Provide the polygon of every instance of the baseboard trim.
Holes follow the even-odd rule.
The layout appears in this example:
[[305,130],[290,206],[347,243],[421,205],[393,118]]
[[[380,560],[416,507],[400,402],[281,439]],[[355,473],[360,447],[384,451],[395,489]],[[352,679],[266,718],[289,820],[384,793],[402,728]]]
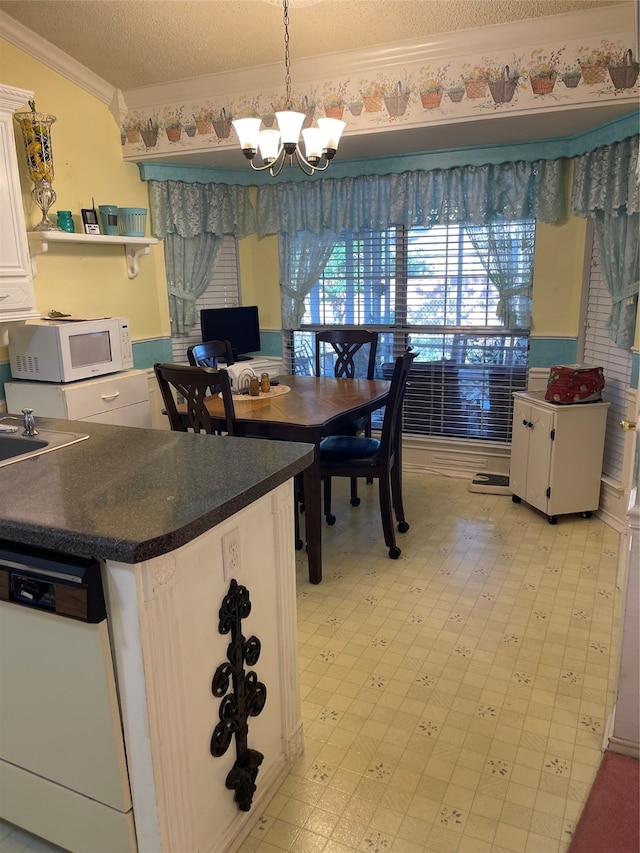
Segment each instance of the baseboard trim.
[[640,744],[634,743],[617,738],[611,738],[607,747],[607,751],[614,752],[632,757],[636,759],[640,759]]

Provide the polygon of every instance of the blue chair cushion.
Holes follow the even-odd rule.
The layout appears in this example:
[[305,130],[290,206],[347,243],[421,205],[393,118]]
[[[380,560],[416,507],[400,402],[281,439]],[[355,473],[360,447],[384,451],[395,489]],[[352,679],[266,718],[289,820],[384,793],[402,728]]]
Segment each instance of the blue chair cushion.
[[379,440],[365,437],[335,435],[327,437],[320,442],[320,454],[321,462],[334,462],[350,460],[355,461],[374,461],[379,453],[380,445]]

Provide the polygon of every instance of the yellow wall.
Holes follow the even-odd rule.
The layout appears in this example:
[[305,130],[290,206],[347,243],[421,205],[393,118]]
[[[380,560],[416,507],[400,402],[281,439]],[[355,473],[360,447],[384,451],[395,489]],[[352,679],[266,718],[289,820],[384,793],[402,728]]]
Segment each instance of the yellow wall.
[[[0,40],[0,80],[4,84],[34,91],[37,111],[54,114],[58,118],[52,129],[52,139],[55,175],[53,186],[58,198],[53,208],[73,210],[77,231],[81,231],[80,209],[94,203],[148,208],[147,186],[139,179],[137,166],[122,161],[119,127],[106,105],[5,41]],[[162,244],[152,247],[149,255],[141,258],[139,276],[132,280],[127,277],[123,246],[81,246],[76,244],[52,249],[37,258],[38,274],[34,282],[38,309],[44,314],[51,308],[81,316],[117,315],[130,317],[133,340],[170,334]],[[33,185],[27,175],[22,141],[18,133],[16,143],[28,229],[40,220],[40,213],[29,195]],[[147,235],[151,231],[147,219]]]
[[238,241],[239,267],[243,303],[248,305],[255,304],[259,306],[260,322],[261,328],[268,330],[281,330],[281,322],[278,247],[278,239],[275,235],[259,239],[256,235]]
[[537,223],[534,268],[532,316],[532,332],[533,336],[577,337],[579,329],[587,220],[572,217],[558,224]]

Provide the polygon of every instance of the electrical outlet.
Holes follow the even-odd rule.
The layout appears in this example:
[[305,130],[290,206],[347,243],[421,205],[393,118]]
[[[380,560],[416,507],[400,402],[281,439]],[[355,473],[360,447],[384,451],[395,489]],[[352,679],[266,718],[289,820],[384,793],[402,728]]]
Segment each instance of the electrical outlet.
[[240,569],[240,536],[238,528],[234,528],[222,537],[223,563],[223,570],[224,580],[228,581],[239,573]]

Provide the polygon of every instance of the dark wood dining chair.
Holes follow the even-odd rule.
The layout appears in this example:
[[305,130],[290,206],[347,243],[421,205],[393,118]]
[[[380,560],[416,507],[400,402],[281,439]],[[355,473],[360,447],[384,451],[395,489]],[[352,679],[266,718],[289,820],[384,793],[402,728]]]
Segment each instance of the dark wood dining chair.
[[227,366],[234,364],[234,359],[230,342],[227,340],[213,340],[190,346],[187,350],[187,357],[190,365],[217,369],[219,359],[223,359]]
[[[193,432],[217,433],[205,402],[210,393],[221,393],[224,404],[227,434],[237,435],[235,412],[228,371],[204,367],[198,367],[166,363],[155,363],[154,368],[171,430],[188,432],[190,428]],[[178,396],[183,407],[183,411],[178,410]]]
[[[315,344],[315,364],[316,376],[329,375],[333,374],[336,378],[359,378],[374,379],[375,375],[378,336],[378,332],[369,331],[364,329],[350,329],[340,328],[317,332]],[[367,415],[356,420],[341,431],[342,434],[371,436],[371,416]],[[351,492],[350,501],[352,506],[358,506],[360,502],[358,495],[357,477],[352,477],[351,482]],[[367,476],[367,482],[372,483],[373,479]]]
[[410,527],[405,518],[402,497],[401,449],[402,437],[402,405],[410,367],[417,354],[408,350],[396,359],[387,400],[380,440],[365,436],[334,435],[323,439],[319,445],[321,471],[324,487],[324,512],[328,524],[335,524],[335,517],[331,511],[331,479],[337,476],[352,478],[366,476],[377,478],[379,482],[380,509],[385,542],[389,549],[389,557],[396,560],[402,552],[396,544],[392,509],[395,513],[398,530],[404,534]]

